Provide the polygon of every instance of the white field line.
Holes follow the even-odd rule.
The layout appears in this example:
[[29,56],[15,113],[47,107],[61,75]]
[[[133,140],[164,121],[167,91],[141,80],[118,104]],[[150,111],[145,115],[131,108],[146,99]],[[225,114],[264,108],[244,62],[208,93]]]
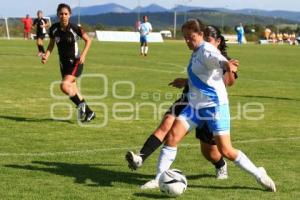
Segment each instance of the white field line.
[[[0,157],[9,157],[13,156],[28,157],[37,157],[50,156],[67,155],[80,154],[95,153],[99,152],[118,151],[131,150],[140,148],[141,146],[137,147],[130,147],[110,148],[97,149],[85,150],[70,151],[60,152],[51,152],[31,153],[0,153]],[[275,141],[290,140],[299,140],[300,138],[300,137],[290,137],[286,138],[271,138],[259,139],[241,140],[233,141],[234,144],[243,143],[250,143],[269,142]],[[184,147],[188,147],[199,146],[199,144],[181,144],[178,148]]]

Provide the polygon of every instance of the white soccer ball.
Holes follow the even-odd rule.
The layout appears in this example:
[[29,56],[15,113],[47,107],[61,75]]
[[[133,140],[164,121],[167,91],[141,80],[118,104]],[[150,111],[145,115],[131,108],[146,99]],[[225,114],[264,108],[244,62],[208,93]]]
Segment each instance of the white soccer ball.
[[162,173],[159,179],[159,183],[160,191],[170,196],[175,197],[180,195],[186,190],[187,186],[187,180],[180,170],[174,169],[169,169]]

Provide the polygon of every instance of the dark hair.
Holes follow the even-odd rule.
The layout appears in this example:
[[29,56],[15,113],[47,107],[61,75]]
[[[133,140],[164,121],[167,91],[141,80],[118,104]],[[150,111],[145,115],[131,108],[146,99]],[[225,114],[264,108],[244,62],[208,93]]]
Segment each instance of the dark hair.
[[227,56],[227,51],[228,45],[227,47],[226,41],[224,37],[221,33],[221,32],[217,27],[209,25],[205,30],[204,35],[205,33],[205,40],[207,40],[209,36],[210,37],[211,37],[217,40],[218,39],[220,39],[220,44],[218,45],[218,49],[219,49],[222,55],[228,59],[229,59],[228,54]]
[[60,9],[66,8],[69,12],[71,15],[72,13],[71,9],[69,5],[64,3],[62,3],[58,5],[57,10],[57,15],[59,15],[59,12],[62,10]]
[[191,30],[191,31],[199,33],[202,32],[204,33],[206,28],[206,26],[203,22],[198,19],[190,19],[188,20],[183,24],[181,28],[182,32],[185,30]]

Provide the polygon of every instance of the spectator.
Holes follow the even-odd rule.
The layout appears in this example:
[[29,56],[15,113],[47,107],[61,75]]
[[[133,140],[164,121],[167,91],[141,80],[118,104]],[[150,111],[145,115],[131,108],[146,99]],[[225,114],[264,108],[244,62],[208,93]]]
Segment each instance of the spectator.
[[30,33],[32,26],[32,20],[30,16],[29,15],[28,13],[24,19],[23,17],[21,21],[24,25],[24,38],[25,40],[30,39]]

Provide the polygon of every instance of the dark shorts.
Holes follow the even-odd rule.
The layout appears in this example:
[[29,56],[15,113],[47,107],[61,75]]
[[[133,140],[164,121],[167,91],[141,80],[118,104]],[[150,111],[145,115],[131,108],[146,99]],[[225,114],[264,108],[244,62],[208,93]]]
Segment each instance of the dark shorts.
[[209,130],[208,125],[207,123],[203,123],[205,124],[200,128],[196,128],[196,138],[207,144],[214,145],[216,145],[213,135],[213,133]]
[[67,75],[71,75],[77,77],[78,77],[82,74],[83,68],[83,64],[79,64],[79,59],[75,59],[75,60],[70,59],[68,60],[60,60],[60,69],[62,78]]
[[45,34],[39,33],[36,34],[36,39],[42,39],[42,41],[45,37]]
[[[207,123],[203,123],[205,124],[200,128],[196,128],[196,138],[207,144],[213,145],[217,145],[216,144],[214,140],[213,134],[209,129]],[[188,101],[186,97],[186,95],[182,95],[182,97],[175,101],[170,107],[165,114],[165,115],[170,114],[176,117],[178,117],[182,110],[188,105]]]

